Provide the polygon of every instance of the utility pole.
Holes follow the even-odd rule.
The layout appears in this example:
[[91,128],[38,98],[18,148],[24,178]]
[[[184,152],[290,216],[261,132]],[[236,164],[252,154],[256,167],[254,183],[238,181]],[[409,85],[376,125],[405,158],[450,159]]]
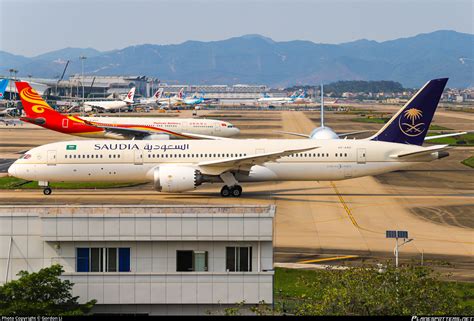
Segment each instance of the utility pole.
[[79,58],[81,61],[82,78],[82,103],[84,103],[84,60],[88,58],[85,56],[80,56]]

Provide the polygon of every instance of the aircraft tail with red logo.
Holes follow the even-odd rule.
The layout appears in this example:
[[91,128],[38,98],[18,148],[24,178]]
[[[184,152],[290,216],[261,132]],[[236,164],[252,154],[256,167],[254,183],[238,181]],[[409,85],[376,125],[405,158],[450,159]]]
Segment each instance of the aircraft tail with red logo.
[[133,103],[134,101],[134,96],[136,88],[134,87],[132,88],[131,88],[126,97],[123,101],[127,103]]
[[159,88],[155,94],[154,97],[157,101],[158,100],[162,98],[163,90],[163,88]]
[[26,117],[21,117],[20,120],[27,122],[49,129],[68,134],[78,135],[88,133],[102,132],[104,129],[88,125],[79,117],[63,115],[52,108],[27,82],[15,82],[18,92]]
[[182,99],[184,94],[184,88],[181,88],[177,95],[178,100],[179,99]]

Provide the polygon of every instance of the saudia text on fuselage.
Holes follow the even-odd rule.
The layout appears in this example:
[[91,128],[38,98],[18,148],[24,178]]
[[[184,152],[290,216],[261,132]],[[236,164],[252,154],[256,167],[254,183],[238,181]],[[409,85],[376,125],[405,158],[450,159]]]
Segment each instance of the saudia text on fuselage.
[[109,150],[140,150],[142,149],[148,151],[157,150],[161,150],[165,152],[169,150],[177,150],[182,151],[189,150],[189,144],[150,144],[148,143],[143,146],[143,149],[139,144],[133,143],[109,143],[103,144],[97,143],[99,144],[94,144],[94,150],[106,151]]

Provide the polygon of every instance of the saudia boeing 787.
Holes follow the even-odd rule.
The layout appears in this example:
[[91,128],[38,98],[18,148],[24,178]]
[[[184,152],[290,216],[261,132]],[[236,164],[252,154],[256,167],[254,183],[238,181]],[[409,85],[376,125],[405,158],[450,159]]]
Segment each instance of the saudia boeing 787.
[[340,180],[385,173],[448,156],[447,145],[421,147],[448,79],[436,79],[428,82],[373,137],[357,140],[293,140],[277,139],[188,140],[179,142],[139,141],[108,141],[100,140],[61,142],[44,145],[30,150],[14,163],[9,169],[9,175],[39,182],[47,196],[52,192],[47,182],[66,181],[151,181],[158,192],[180,192],[192,190],[204,183],[222,183],[221,195],[239,197],[243,191],[238,182]]

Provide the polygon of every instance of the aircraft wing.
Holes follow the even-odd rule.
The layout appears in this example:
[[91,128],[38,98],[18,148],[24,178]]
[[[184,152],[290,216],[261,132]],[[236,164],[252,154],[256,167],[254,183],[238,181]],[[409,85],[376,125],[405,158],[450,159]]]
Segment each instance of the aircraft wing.
[[200,168],[203,174],[214,175],[219,175],[225,172],[230,171],[241,171],[248,172],[252,166],[257,165],[261,165],[267,162],[274,161],[280,158],[291,155],[295,153],[303,152],[317,148],[320,146],[313,146],[304,148],[287,150],[283,150],[275,152],[267,153],[263,153],[254,155],[238,157],[228,158],[223,159],[214,161],[207,161],[201,162],[197,164]]
[[456,133],[452,133],[439,135],[431,136],[427,136],[425,137],[425,141],[428,140],[433,140],[435,139],[449,137],[463,135],[467,134],[467,132],[460,132]]
[[424,149],[412,152],[401,153],[399,154],[389,155],[391,156],[389,157],[401,159],[399,158],[405,158],[419,156],[425,156],[432,153],[441,151],[445,150],[450,147],[448,146],[450,145],[435,145],[435,146],[423,148]]
[[360,130],[362,131],[357,131],[345,133],[337,134],[339,137],[345,137],[358,134],[363,133],[369,132],[369,130]]
[[310,136],[306,134],[296,133],[292,132],[280,131],[274,131],[278,133],[291,135],[296,136],[308,138],[310,138]]
[[189,138],[202,139],[219,140],[232,140],[232,138],[220,137],[216,136],[206,135],[191,133],[183,133],[182,134],[191,137]]

